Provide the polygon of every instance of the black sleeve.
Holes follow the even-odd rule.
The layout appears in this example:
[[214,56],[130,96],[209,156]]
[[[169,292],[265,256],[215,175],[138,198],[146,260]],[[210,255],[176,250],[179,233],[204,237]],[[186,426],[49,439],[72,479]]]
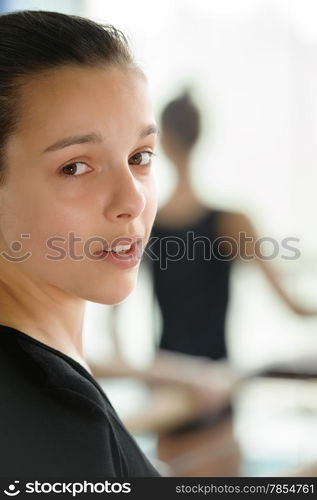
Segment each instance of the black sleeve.
[[[0,472],[2,476],[21,476],[49,477],[60,476],[89,477],[99,476],[120,477],[123,473],[122,460],[118,452],[111,427],[98,407],[78,394],[63,394],[62,398],[55,398],[50,394],[33,395],[31,390],[28,394],[14,396],[1,407],[0,450]],[[63,404],[63,398],[68,398],[68,404]]]
[[2,336],[2,343],[0,347],[0,473],[2,477],[14,476],[39,478],[43,477],[95,478],[99,477],[155,476],[159,475],[151,465],[123,425],[107,397],[92,377],[73,361],[53,352],[46,346],[39,346],[34,342],[22,340],[18,343],[19,335]]

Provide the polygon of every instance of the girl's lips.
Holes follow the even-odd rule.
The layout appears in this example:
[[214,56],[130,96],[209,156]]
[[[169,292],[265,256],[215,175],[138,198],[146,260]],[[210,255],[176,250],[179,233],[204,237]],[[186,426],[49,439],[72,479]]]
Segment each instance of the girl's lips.
[[142,241],[135,241],[131,246],[131,247],[127,252],[117,253],[110,251],[101,250],[95,253],[95,255],[99,256],[99,260],[108,262],[121,269],[125,269],[130,268],[136,266],[140,262],[142,254]]

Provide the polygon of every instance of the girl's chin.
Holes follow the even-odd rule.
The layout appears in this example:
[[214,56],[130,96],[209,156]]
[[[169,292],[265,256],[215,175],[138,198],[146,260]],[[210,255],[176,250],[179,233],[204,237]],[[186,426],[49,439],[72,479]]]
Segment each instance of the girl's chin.
[[85,299],[94,302],[107,305],[115,305],[123,301],[130,295],[134,288],[135,282],[127,284],[129,283],[122,284],[118,283],[113,285],[112,289],[109,289],[109,283],[105,289],[99,291],[95,290],[93,294],[88,297],[86,295]]
[[110,298],[103,301],[100,301],[100,303],[107,305],[116,305],[122,302],[129,296],[132,291],[132,289],[129,293],[120,295],[119,297],[119,295],[115,297]]

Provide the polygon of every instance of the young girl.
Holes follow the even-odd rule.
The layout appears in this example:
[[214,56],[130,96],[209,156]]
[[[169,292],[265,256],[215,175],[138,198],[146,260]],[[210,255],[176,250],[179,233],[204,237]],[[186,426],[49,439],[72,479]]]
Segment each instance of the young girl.
[[135,283],[142,253],[149,237],[156,210],[156,200],[151,165],[156,136],[156,129],[144,74],[135,64],[123,34],[111,26],[102,26],[83,18],[50,12],[22,11],[0,16],[0,334],[0,472],[2,476],[113,476],[158,476],[157,472],[142,453],[119,419],[84,359],[82,329],[85,301],[114,304],[124,299],[131,291]]

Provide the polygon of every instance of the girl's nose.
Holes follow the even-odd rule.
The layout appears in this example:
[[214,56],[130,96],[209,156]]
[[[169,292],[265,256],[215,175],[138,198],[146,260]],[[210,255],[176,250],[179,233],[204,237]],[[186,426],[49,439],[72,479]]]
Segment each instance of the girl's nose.
[[136,179],[128,166],[126,168],[118,170],[117,175],[113,179],[112,184],[113,188],[111,200],[107,205],[106,210],[106,216],[113,221],[117,221],[121,219],[135,219],[142,213],[145,207],[146,200],[142,184]]

